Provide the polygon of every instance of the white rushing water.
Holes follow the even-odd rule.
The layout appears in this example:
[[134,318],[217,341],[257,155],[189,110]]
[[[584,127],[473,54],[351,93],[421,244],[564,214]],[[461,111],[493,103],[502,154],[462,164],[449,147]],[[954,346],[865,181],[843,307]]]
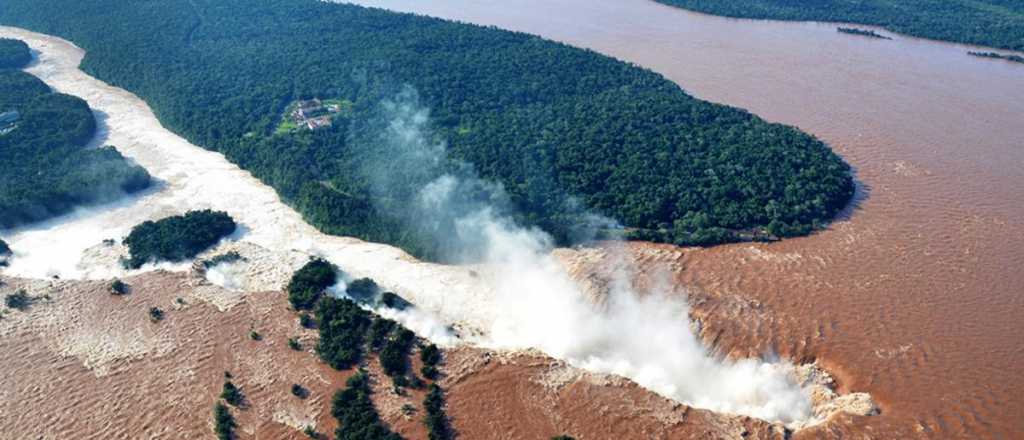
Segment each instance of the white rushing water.
[[[163,128],[147,105],[136,96],[92,78],[77,69],[84,52],[62,39],[1,26],[0,36],[22,39],[38,52],[39,61],[26,70],[58,91],[84,98],[97,113],[102,129],[97,144],[113,144],[127,157],[142,165],[161,183],[155,189],[113,204],[89,208],[42,224],[3,233],[17,253],[4,273],[11,276],[99,279],[126,275],[115,258],[119,247],[103,245],[105,239],[121,240],[136,224],[197,208],[227,211],[242,227],[223,247],[241,248],[251,264],[273,274],[263,283],[253,283],[238,266],[216,267],[210,281],[230,289],[280,289],[289,273],[303,263],[305,255],[320,255],[341,267],[347,277],[370,277],[416,305],[411,312],[381,311],[423,336],[442,344],[467,343],[506,349],[534,348],[588,370],[623,375],[656,392],[695,406],[756,417],[797,427],[813,420],[808,392],[794,383],[791,364],[758,360],[724,361],[712,358],[689,327],[687,303],[668,286],[640,295],[632,289],[628,270],[613,279],[605,303],[598,308],[555,257],[545,234],[523,228],[484,209],[459,221],[461,226],[486,240],[486,264],[470,268],[419,262],[394,247],[321,234],[309,225],[272,190],[219,155],[196,146]],[[455,325],[464,333],[458,342],[446,326]],[[430,200],[448,196],[435,187]],[[187,264],[164,268],[185,271]]]

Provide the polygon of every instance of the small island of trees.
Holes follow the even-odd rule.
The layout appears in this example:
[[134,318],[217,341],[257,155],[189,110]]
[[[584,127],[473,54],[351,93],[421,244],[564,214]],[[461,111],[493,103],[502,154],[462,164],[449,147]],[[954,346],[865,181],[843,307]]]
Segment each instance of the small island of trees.
[[987,52],[969,51],[968,54],[975,57],[997,59],[1013,62],[1020,63],[1024,63],[1024,56],[1010,54],[1010,55],[1003,54],[995,52]]
[[147,221],[134,227],[124,242],[130,253],[130,258],[124,262],[126,267],[136,269],[149,262],[161,261],[178,262],[190,259],[218,243],[221,239],[230,235],[236,230],[236,223],[227,213],[209,210],[191,211],[183,215],[169,217],[156,221]]
[[837,30],[838,32],[843,33],[862,36],[879,39],[891,40],[892,38],[879,34],[872,30],[866,30],[857,28],[843,27],[838,27]]
[[297,310],[311,310],[320,299],[325,290],[337,282],[336,267],[323,259],[314,258],[294,273],[287,287],[289,303]]

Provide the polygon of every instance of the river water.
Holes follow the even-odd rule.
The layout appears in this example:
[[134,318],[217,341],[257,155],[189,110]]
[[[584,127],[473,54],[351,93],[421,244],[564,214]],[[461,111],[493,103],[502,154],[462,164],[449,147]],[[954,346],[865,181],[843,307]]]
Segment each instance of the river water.
[[[1024,388],[1018,368],[1024,358],[1022,243],[1024,155],[1024,66],[966,56],[967,47],[902,37],[887,41],[838,34],[832,24],[734,20],[691,13],[642,0],[600,1],[479,0],[393,1],[366,0],[362,3],[528,32],[597,51],[656,70],[700,98],[745,108],[769,120],[795,125],[825,140],[856,168],[860,191],[857,203],[826,232],[769,245],[731,245],[702,250],[638,244],[637,253],[657,253],[647,264],[672,263],[680,283],[717,295],[735,295],[755,303],[769,318],[752,327],[740,323],[704,322],[723,333],[722,343],[755,355],[770,349],[793,359],[816,359],[837,374],[844,391],[868,391],[883,408],[880,417],[847,417],[797,435],[862,433],[882,438],[925,437],[1017,438],[1024,432]],[[55,39],[4,28],[4,32],[43,47],[42,62],[29,70],[60,90],[87,98],[109,128],[108,139],[168,186],[134,200],[15,233],[9,241],[17,248],[34,250],[15,259],[8,273],[26,276],[58,275],[96,278],[117,275],[116,265],[82,265],[82,257],[102,238],[122,236],[137,221],[177,212],[184,206],[226,209],[249,229],[242,239],[266,248],[325,254],[358,276],[371,275],[451,323],[473,317],[482,329],[494,313],[474,271],[415,262],[393,248],[317,234],[267,188],[213,153],[204,152],[158,127],[149,108],[134,96],[91,79],[75,69],[82,52]],[[299,260],[277,257],[289,271]]]
[[878,438],[1024,438],[1024,344],[1024,65],[978,59],[965,54],[971,47],[893,35],[892,41],[838,34],[834,24],[738,20],[693,13],[642,0],[359,0],[361,4],[522,31],[590,49],[655,70],[700,98],[745,108],[770,121],[792,124],[825,140],[855,168],[860,187],[857,203],[824,233],[769,245],[734,245],[678,252],[665,246],[645,246],[667,252],[679,264],[678,280],[714,294],[738,295],[761,304],[773,318],[757,328],[733,332],[739,346],[770,347],[795,358],[815,358],[837,371],[844,389],[869,392],[883,408],[880,417],[842,419],[829,429],[841,433],[856,432]]

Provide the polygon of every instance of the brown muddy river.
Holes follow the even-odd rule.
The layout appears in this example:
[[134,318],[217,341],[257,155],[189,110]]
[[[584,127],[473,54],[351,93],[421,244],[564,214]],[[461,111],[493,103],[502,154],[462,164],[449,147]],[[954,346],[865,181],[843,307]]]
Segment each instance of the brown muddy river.
[[898,36],[889,41],[839,34],[832,24],[736,20],[691,13],[643,0],[360,0],[360,4],[419,13],[531,33],[604,53],[658,71],[698,97],[747,109],[768,120],[794,125],[825,140],[855,168],[861,189],[858,203],[828,230],[810,237],[768,245],[735,245],[681,252],[678,280],[710,294],[737,295],[758,304],[768,318],[745,331],[722,331],[741,350],[773,349],[787,357],[819,360],[835,373],[845,390],[869,392],[881,406],[881,416],[861,418],[845,417],[797,437],[857,433],[874,438],[1023,438],[1024,426],[1024,224],[1024,65],[967,57],[969,47]]

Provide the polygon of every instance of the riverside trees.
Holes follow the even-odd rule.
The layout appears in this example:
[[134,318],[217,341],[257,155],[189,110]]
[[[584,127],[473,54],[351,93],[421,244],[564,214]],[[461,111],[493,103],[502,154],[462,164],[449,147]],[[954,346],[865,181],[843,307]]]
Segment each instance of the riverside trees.
[[86,102],[76,97],[53,92],[37,78],[18,70],[0,69],[0,114],[5,122],[0,125],[0,202],[0,228],[10,228],[67,213],[77,206],[106,202],[150,186],[150,176],[144,169],[128,161],[113,147],[90,149],[84,148],[96,132],[96,123],[91,110]]
[[746,18],[793,20],[807,20],[856,23],[881,26],[893,31],[926,38],[983,45],[1015,50],[1024,50],[1024,3],[1017,1],[993,0],[860,0],[855,2],[838,0],[800,1],[784,0],[656,0],[663,3],[712,14]]

